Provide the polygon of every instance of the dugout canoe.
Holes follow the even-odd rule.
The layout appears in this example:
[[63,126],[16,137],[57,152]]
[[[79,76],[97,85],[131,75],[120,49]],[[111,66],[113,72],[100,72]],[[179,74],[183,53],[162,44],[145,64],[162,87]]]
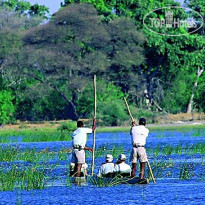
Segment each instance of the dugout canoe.
[[[119,184],[128,184],[132,185],[137,184],[149,184],[149,179],[145,178],[141,179],[137,177],[132,178],[126,177],[123,178],[115,179],[118,185]],[[72,177],[70,178],[71,182],[72,183],[73,183],[77,185],[87,185],[87,177]],[[113,178],[105,178],[107,177],[103,178],[103,179],[111,181],[113,181]]]
[[141,179],[137,177],[133,177],[135,178],[122,178],[121,180],[121,184],[149,184],[149,179],[145,178]]
[[78,185],[86,185],[87,183],[87,178],[85,177],[70,177],[70,182],[75,184]]

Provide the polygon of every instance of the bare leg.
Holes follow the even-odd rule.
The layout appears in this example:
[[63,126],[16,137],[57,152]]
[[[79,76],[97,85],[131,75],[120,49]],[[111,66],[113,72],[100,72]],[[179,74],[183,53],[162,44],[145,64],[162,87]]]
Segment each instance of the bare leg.
[[81,175],[81,170],[82,164],[77,164],[77,177],[80,177]]
[[73,177],[76,177],[77,173],[77,168],[78,164],[76,163],[75,162],[74,170]]
[[145,162],[140,162],[140,176],[139,174],[140,179],[143,179],[144,175],[145,166]]
[[136,163],[132,163],[132,168],[131,177],[135,177],[136,166],[137,164]]

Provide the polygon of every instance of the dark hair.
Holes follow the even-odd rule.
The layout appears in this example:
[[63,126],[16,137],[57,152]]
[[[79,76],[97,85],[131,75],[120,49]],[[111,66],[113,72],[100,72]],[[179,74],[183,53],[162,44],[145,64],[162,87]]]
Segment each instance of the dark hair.
[[78,121],[77,123],[77,127],[83,127],[84,125],[83,121]]
[[139,121],[139,125],[144,125],[145,127],[146,123],[146,119],[144,118],[140,118]]

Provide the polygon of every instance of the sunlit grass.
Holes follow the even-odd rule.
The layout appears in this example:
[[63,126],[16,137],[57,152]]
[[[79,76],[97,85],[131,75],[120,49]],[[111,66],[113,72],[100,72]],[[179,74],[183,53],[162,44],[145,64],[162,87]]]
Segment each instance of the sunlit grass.
[[68,132],[60,130],[56,128],[27,128],[23,129],[0,129],[0,143],[19,142],[17,141],[24,142],[42,142],[61,141],[70,141],[71,139],[71,132]]

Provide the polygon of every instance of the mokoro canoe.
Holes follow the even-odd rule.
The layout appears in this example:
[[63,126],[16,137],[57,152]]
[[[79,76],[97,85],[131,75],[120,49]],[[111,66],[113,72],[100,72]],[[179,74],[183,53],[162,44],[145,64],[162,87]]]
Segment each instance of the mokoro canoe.
[[[117,180],[117,184],[149,184],[149,180],[147,178],[139,179],[138,177],[132,178],[125,177],[123,178],[115,179]],[[86,185],[87,183],[87,178],[85,177],[72,177],[70,178],[71,182],[72,183],[73,183],[77,185]],[[103,178],[103,179],[112,181],[114,179],[112,178]]]
[[133,178],[123,178],[119,180],[121,180],[121,184],[149,184],[149,179],[145,178],[141,179],[137,177]]
[[75,184],[78,185],[83,185],[87,184],[87,178],[85,177],[70,177],[70,182]]

